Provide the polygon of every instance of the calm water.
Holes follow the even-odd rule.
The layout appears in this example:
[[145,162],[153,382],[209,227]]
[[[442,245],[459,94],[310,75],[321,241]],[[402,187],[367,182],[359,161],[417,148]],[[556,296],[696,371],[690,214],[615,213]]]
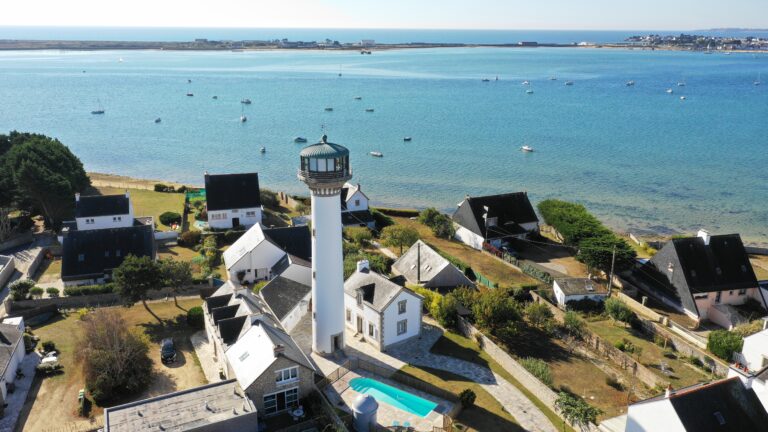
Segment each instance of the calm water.
[[[702,226],[716,232],[739,232],[750,242],[768,244],[768,55],[735,54],[731,55],[588,49],[479,49],[390,50],[365,57],[353,52],[285,51],[255,52],[0,52],[0,130],[33,130],[58,137],[83,160],[88,170],[201,184],[203,172],[259,171],[265,186],[301,193],[305,190],[295,178],[300,146],[292,143],[293,136],[320,137],[323,124],[331,140],[349,146],[356,178],[376,204],[451,209],[466,195],[528,190],[534,201],[553,197],[580,201],[615,228],[662,232],[689,231]],[[517,149],[525,143],[537,148],[535,153],[525,155]],[[99,98],[107,114],[93,116]],[[534,94],[526,94],[522,81],[529,80]],[[249,120],[243,125],[237,120],[243,108]],[[383,151],[385,158],[371,158],[368,151]],[[253,105],[241,107],[240,98],[252,98]],[[761,72],[764,85],[752,85]],[[626,80],[636,80],[635,87],[625,87]],[[676,87],[675,82],[685,80],[687,87]]]

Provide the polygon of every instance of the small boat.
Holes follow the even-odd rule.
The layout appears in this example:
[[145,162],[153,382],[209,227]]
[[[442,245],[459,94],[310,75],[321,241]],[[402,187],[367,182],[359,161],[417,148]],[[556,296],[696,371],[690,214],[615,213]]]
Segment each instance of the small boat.
[[325,110],[326,111],[328,112],[333,111],[333,108],[331,107],[326,107]]
[[375,151],[371,151],[370,154],[371,156],[380,158],[384,156],[383,155],[381,152]]
[[159,117],[155,119],[154,122],[154,123],[159,124],[157,123],[161,123],[162,119],[161,121],[161,117],[160,119]]
[[365,112],[374,112],[374,109],[372,108],[369,108],[365,109]]
[[635,82],[631,80],[627,82],[626,81],[626,86],[634,86],[635,84]]
[[686,100],[686,96],[680,96],[680,100]]
[[667,95],[668,94],[672,94],[673,93],[673,89],[670,88],[666,90]]
[[195,96],[194,95],[193,93],[187,93],[186,96],[191,97]]
[[247,121],[247,116],[243,115],[241,115],[240,118],[240,122],[243,123]]
[[484,78],[483,77],[482,82],[489,82],[490,80],[486,78]]
[[403,140],[404,142],[408,142],[412,141],[412,137],[408,136],[404,137]]
[[188,83],[192,83],[192,80],[190,79],[187,80]]
[[724,55],[731,55],[731,52],[725,52]]
[[527,81],[523,81],[522,84],[523,85],[530,85],[530,82],[526,80]]
[[565,84],[567,86],[571,86],[575,83],[572,81],[566,81]]
[[677,85],[679,87],[685,87],[686,85],[686,83],[682,81],[680,82],[678,82]]
[[341,77],[342,75],[342,65],[340,65],[338,76]]
[[362,97],[360,96],[356,96],[355,95],[354,100],[362,100]]
[[526,91],[526,94],[532,94],[534,93],[533,90],[530,89]]
[[553,81],[557,80],[557,78],[553,76],[548,78],[550,79],[549,80]]
[[98,105],[98,109],[91,111],[91,114],[96,115],[106,114],[105,113],[105,111],[102,106],[100,102],[100,100],[97,100]]
[[122,57],[121,56],[118,60],[119,63],[122,63],[124,61]]
[[266,148],[262,146],[260,149],[260,153],[266,153]]
[[534,148],[528,145],[523,145],[520,149],[521,151],[526,152],[534,152]]
[[212,99],[216,99],[214,100],[218,99],[218,96],[214,95],[213,97],[212,95]]
[[243,104],[248,105],[252,104],[252,101],[250,99],[246,98],[244,99],[242,99],[241,102]]
[[753,82],[753,85],[757,86],[761,85],[761,75],[759,72],[757,80]]
[[307,138],[299,136],[294,138],[294,143],[305,143],[307,142]]
[[499,77],[497,75],[495,78],[495,81],[499,81]]

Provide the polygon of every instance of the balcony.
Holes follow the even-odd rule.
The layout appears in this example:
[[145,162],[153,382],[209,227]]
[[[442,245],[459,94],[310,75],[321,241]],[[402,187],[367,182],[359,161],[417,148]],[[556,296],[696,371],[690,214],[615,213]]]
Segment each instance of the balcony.
[[306,182],[310,182],[318,184],[333,184],[346,181],[352,177],[352,170],[350,167],[348,170],[342,171],[330,171],[324,172],[304,170],[299,169],[296,174],[300,180]]

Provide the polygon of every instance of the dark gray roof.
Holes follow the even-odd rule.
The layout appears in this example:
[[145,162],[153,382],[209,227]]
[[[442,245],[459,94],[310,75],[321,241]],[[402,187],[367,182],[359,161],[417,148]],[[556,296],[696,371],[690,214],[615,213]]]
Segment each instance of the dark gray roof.
[[679,390],[671,395],[669,399],[686,431],[707,432],[735,432],[767,430],[768,424],[768,414],[753,389],[746,389],[738,377],[735,377],[688,389]]
[[131,227],[77,231],[70,232],[64,236],[62,258],[62,279],[66,281],[82,279],[101,275],[119,266],[127,255],[155,257],[154,236],[153,227],[148,225],[140,225]]
[[373,271],[368,270],[354,272],[344,283],[344,290],[348,294],[356,298],[358,290],[362,292],[363,296],[363,301],[372,306],[375,311],[382,312],[401,291],[407,291],[417,297],[421,297],[418,294],[391,281],[387,278]]
[[223,174],[219,175],[212,175],[205,173],[205,184],[207,207],[208,211],[254,208],[261,206],[259,182],[258,173]]
[[4,324],[0,323],[0,375],[2,375],[9,364],[14,352],[14,350],[21,339],[23,334],[15,325],[9,324]]
[[399,258],[394,262],[393,267],[398,272],[403,275],[410,281],[417,284],[430,280],[435,276],[446,266],[451,264],[443,257],[422,241],[420,240],[415,243]]
[[341,145],[327,142],[327,136],[323,135],[318,143],[307,146],[300,152],[300,157],[321,158],[337,158],[349,155],[349,150],[345,147]]
[[75,218],[117,215],[124,215],[129,213],[129,198],[124,194],[118,195],[104,195],[82,196],[76,201],[75,210]]
[[260,290],[260,294],[279,320],[283,320],[288,313],[311,291],[311,286],[303,284],[283,276],[278,276],[267,284]]
[[604,294],[608,292],[606,287],[587,278],[560,278],[555,280],[565,295],[581,295]]
[[488,238],[495,238],[521,234],[526,231],[519,225],[539,221],[525,191],[505,194],[476,197],[467,197],[460,205],[452,217],[453,221],[480,236],[485,238],[486,234],[484,214],[486,213],[485,207],[488,207],[488,218],[497,218],[497,226],[488,228]]
[[301,226],[297,227],[264,228],[263,232],[266,237],[275,244],[289,254],[307,261],[311,261],[311,234],[308,226]]

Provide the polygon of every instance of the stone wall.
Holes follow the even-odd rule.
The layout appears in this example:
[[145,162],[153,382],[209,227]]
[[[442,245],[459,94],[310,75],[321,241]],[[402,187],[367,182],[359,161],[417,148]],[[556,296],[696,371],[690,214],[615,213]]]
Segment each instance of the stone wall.
[[4,287],[15,271],[15,261],[13,256],[6,256],[0,255],[0,273],[0,289]]
[[0,251],[13,248],[31,243],[34,239],[33,233],[29,230],[28,232],[15,236],[3,242],[0,242]]

